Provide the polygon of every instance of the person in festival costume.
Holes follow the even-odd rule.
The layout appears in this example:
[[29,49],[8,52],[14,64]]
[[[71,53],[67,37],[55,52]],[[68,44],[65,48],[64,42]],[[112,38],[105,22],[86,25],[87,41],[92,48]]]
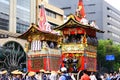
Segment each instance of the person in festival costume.
[[69,54],[65,54],[65,58],[63,59],[64,67],[67,67],[65,68],[69,69]]
[[12,76],[12,79],[10,80],[19,80],[18,76],[17,78],[18,72],[18,70],[15,70],[11,72]]
[[48,71],[45,71],[46,76],[46,80],[50,80],[51,71],[47,70]]
[[2,78],[1,76],[0,80],[9,80],[7,75],[5,74],[7,74],[7,70],[5,70],[1,72]]
[[11,72],[12,76],[12,79],[10,80],[25,80],[27,79],[23,78],[23,73],[22,72],[18,70],[15,70]]
[[40,69],[40,70],[36,76],[34,76],[38,79],[36,80],[43,80],[43,76],[45,72],[45,70],[44,69]]
[[18,71],[17,76],[18,80],[25,80],[25,78],[23,78],[23,73],[20,71]]
[[51,71],[50,80],[57,80],[57,72],[53,71]]
[[73,72],[78,72],[77,68],[78,60],[75,55],[73,58],[72,66],[73,68]]
[[36,73],[32,71],[31,70],[28,74],[28,79],[25,80],[37,80],[35,76]]

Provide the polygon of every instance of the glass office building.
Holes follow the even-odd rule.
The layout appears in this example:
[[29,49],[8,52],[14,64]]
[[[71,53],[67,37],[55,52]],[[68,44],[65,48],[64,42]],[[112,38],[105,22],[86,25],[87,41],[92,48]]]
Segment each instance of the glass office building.
[[[17,33],[21,33],[25,32],[28,28],[29,24],[30,20],[29,22],[30,18],[30,0],[16,0],[16,27],[17,25],[16,30]],[[0,29],[9,31],[9,22],[10,8],[10,1],[14,1],[12,0],[0,0]]]
[[9,30],[9,1],[7,0],[0,0],[0,29],[7,30]]
[[29,22],[30,18],[30,0],[17,0],[17,11],[16,9],[17,14],[16,12],[16,17],[17,21],[15,22],[17,22],[17,26],[16,31],[17,33],[21,33],[25,32],[28,28],[29,24],[30,20]]

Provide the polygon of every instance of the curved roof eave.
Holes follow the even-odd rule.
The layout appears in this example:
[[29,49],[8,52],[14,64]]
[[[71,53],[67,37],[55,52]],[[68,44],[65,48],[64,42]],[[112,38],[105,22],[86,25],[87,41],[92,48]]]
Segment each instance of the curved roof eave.
[[[68,21],[63,24],[53,29],[57,30],[61,30],[65,27],[71,27],[72,26],[74,28],[73,26],[75,25],[76,26],[80,26],[84,28],[90,28],[96,30],[97,32],[104,33],[104,31],[98,29],[89,25],[86,25],[82,24],[74,19],[73,18],[69,18],[69,20],[66,20]],[[71,25],[68,23],[71,22]]]
[[33,27],[34,29],[38,30],[37,29],[36,25],[32,24],[28,30],[24,33],[17,37],[23,39],[27,39],[27,36],[29,36]]
[[[19,36],[17,37],[22,39],[27,39],[29,35],[30,35],[35,32],[34,31],[36,31],[37,33],[43,33],[43,34],[52,35],[52,36],[60,36],[60,35],[54,34],[49,32],[42,31],[37,27],[37,25],[34,24],[30,26],[30,28],[26,32]],[[35,30],[33,31],[33,30]]]

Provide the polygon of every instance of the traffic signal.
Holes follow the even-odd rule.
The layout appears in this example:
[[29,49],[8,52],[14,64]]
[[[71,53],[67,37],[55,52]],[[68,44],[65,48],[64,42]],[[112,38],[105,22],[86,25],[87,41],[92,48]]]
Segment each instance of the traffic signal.
[[0,34],[0,38],[8,38],[8,35],[6,34]]

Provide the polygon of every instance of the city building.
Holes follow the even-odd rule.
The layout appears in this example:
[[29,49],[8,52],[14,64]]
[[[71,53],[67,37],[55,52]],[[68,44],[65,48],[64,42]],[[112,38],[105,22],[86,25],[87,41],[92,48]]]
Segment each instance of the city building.
[[[31,1],[30,3],[30,0],[20,1],[22,0],[1,0],[0,3],[1,4],[0,7],[0,29],[3,30],[14,33],[24,33],[28,28],[31,22],[32,23],[38,23],[34,21],[36,21],[36,9],[35,5],[36,7],[36,2],[38,1],[38,4],[37,5],[39,5],[41,0],[37,0],[36,1],[32,0]],[[47,18],[49,23],[53,26],[54,26],[54,27],[59,25],[63,23],[63,14],[64,14],[63,10],[60,9],[54,6],[47,3],[47,0],[44,4],[46,9]]]
[[[30,21],[29,22],[30,18],[30,1],[28,0],[23,1],[19,0],[1,0],[0,3],[0,29],[8,31],[15,33],[22,33],[26,31],[29,25]],[[16,24],[14,25],[13,27],[13,22],[14,23]],[[18,26],[16,27],[14,27],[14,26]]]
[[[101,34],[98,33],[97,35],[98,39],[106,39],[113,40],[114,43],[118,44],[120,43],[119,39],[120,41],[120,32],[119,34],[120,28],[119,26],[120,22],[120,11],[115,8],[106,2],[107,1],[101,0],[83,0],[85,10],[86,16],[86,17],[90,22],[95,20],[96,22],[96,23],[101,30],[105,31],[104,35],[103,33]],[[52,0],[47,1],[50,2],[48,3],[56,6],[64,10],[64,12],[66,16],[70,14],[71,13],[75,14],[76,8],[77,10],[78,2],[80,0],[69,0],[71,1],[65,0],[58,0],[60,1]]]

